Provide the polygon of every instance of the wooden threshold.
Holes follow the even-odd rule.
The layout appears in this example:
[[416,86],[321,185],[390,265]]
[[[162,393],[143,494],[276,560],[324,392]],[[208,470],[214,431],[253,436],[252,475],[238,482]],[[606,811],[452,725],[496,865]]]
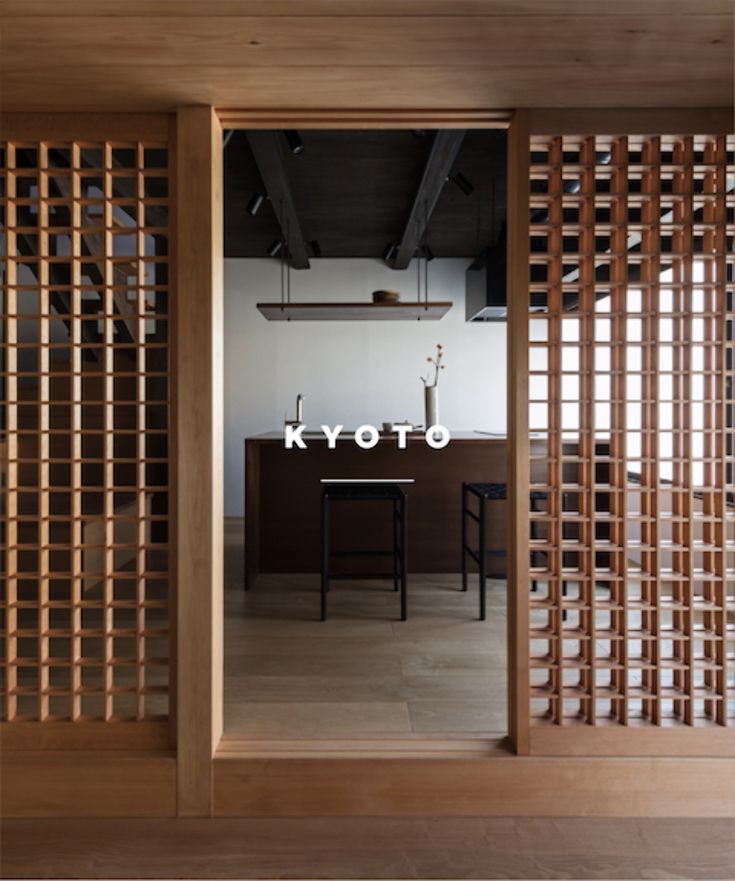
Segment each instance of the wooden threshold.
[[417,737],[361,738],[315,738],[254,740],[235,735],[225,735],[220,742],[214,759],[227,758],[287,758],[325,757],[332,758],[402,758],[407,760],[439,757],[448,758],[486,758],[493,755],[511,755],[512,751],[507,737],[469,736],[426,735]]
[[214,817],[326,817],[429,816],[642,817],[735,817],[735,761],[728,759],[683,758],[541,757],[514,756],[504,751],[493,751],[489,755],[466,757],[367,757],[332,754],[277,759],[265,755],[249,757],[219,753],[214,758],[213,793]]

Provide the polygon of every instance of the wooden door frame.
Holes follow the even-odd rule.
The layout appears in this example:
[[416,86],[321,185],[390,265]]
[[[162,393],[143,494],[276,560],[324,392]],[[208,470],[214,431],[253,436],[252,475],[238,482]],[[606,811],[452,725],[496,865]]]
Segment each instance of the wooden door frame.
[[[249,111],[186,106],[177,111],[177,292],[178,300],[176,346],[178,448],[177,453],[178,592],[177,615],[178,648],[177,747],[179,813],[183,816],[202,816],[212,811],[213,761],[223,730],[223,586],[222,349],[223,345],[222,286],[222,215],[222,129],[312,128],[317,129],[374,128],[513,128],[509,111]],[[516,671],[515,643],[509,629],[508,654],[510,668],[509,681],[523,681],[523,671]],[[518,702],[511,687],[510,709],[516,716],[510,727],[512,732],[522,731],[523,701]],[[509,621],[524,621],[515,611],[515,596],[511,595]],[[513,734],[513,743],[523,751],[527,738]]]
[[179,816],[208,816],[212,808],[212,761],[223,727],[223,403],[222,380],[223,319],[223,261],[222,128],[215,110],[209,107],[184,107],[177,110],[177,295],[175,356],[177,383],[176,413],[178,445],[176,463],[178,541],[177,546],[177,778]]

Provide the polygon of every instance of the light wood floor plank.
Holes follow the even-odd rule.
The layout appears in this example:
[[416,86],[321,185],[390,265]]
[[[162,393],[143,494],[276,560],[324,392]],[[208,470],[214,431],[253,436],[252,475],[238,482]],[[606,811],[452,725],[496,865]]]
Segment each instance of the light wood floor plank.
[[413,737],[428,733],[503,735],[506,730],[506,591],[504,582],[488,581],[488,621],[478,622],[477,578],[464,594],[458,574],[409,576],[409,621],[398,622],[398,598],[390,584],[381,582],[337,582],[330,595],[330,619],[319,622],[319,578],[314,575],[262,575],[250,592],[242,589],[242,526],[226,524],[225,659],[225,733],[233,737],[284,738],[387,735]]
[[503,725],[503,714],[497,712],[496,706],[502,698],[502,692],[490,702],[462,700],[413,700],[408,703],[412,730],[417,733],[468,733],[473,732],[482,733],[491,732],[496,728],[499,735],[503,733],[497,726]]
[[363,731],[366,737],[375,734],[411,735],[413,730],[407,702],[321,702],[317,701],[307,702],[290,701],[285,703],[225,703],[225,727],[228,732],[236,730],[240,735],[253,738],[266,737],[270,739],[276,737],[293,738],[298,731],[298,737],[319,736],[327,729],[335,736],[353,736],[356,730]]

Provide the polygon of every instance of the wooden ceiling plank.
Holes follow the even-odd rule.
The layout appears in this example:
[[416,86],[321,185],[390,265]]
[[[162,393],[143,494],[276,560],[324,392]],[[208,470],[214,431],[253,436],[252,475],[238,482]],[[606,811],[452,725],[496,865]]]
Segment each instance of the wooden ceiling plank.
[[[650,15],[637,17],[633,24],[629,16],[608,16],[603,27],[586,17],[540,17],[531,27],[526,16],[507,16],[499,27],[497,18],[455,18],[365,17],[356,28],[351,19],[295,17],[290,19],[225,17],[207,19],[154,17],[116,19],[114,27],[107,26],[108,19],[56,17],[45,19],[10,19],[4,22],[2,64],[8,72],[33,62],[39,68],[55,69],[62,65],[104,64],[124,69],[142,64],[164,67],[186,64],[191,66],[278,67],[334,65],[339,66],[381,66],[399,58],[402,66],[444,65],[483,68],[489,65],[514,71],[532,64],[554,66],[575,63],[583,67],[645,60],[650,66],[674,60],[684,69],[699,64],[732,63],[732,21],[722,17],[685,17]],[[59,32],[70,33],[70,39],[58,40]],[[543,34],[543,40],[534,39],[534,34]]]
[[[380,15],[388,17],[405,16],[477,17],[519,15],[533,17],[552,14],[582,16],[597,19],[617,14],[626,14],[633,18],[652,13],[670,16],[732,15],[732,0],[639,0],[616,0],[615,4],[606,0],[209,0],[205,5],[199,0],[167,0],[156,4],[156,14],[171,17],[184,16],[196,18],[227,16],[265,16],[278,18],[295,16],[348,18]],[[151,0],[64,0],[63,7],[66,15],[103,18],[117,18],[150,15]],[[59,14],[60,0],[3,0],[3,18],[22,17],[42,18]]]
[[310,265],[303,235],[300,226],[285,166],[280,131],[251,131],[246,135],[272,207],[278,221],[288,252],[292,266],[297,269],[309,269]]
[[65,66],[50,71],[29,64],[3,73],[0,98],[6,111],[108,111],[174,110],[177,106],[198,104],[255,109],[313,110],[344,109],[433,111],[448,108],[464,111],[535,107],[723,107],[733,105],[732,64],[709,65],[705,57],[701,65],[651,64],[649,59],[631,59],[627,64],[585,66],[571,62],[553,70],[533,64],[510,72],[499,67],[469,68],[438,66],[415,68],[393,65],[336,69],[332,66],[295,68],[157,67],[145,64],[123,69],[102,64]]
[[393,269],[406,269],[413,257],[458,153],[466,132],[462,130],[446,130],[437,132],[412,206],[396,256],[391,265]]

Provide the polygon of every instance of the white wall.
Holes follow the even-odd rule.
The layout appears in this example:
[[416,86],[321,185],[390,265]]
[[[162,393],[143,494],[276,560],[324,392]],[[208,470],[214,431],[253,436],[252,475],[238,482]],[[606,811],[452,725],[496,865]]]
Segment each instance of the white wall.
[[[379,427],[384,421],[408,420],[423,424],[423,386],[419,378],[439,342],[445,346],[446,367],[440,379],[440,421],[452,430],[506,431],[505,323],[466,323],[464,305],[465,259],[436,259],[429,264],[429,298],[454,301],[454,306],[440,322],[267,322],[254,306],[259,301],[280,301],[280,265],[272,259],[226,259],[225,264],[225,515],[243,515],[243,438],[283,427],[284,415],[294,419],[296,394],[304,393],[304,419],[308,429],[340,423],[350,430],[365,422]],[[405,271],[391,271],[382,261],[369,259],[312,259],[311,269],[291,272],[292,301],[370,301],[372,291],[383,287],[401,291],[402,300],[416,299],[417,274],[413,266]]]

